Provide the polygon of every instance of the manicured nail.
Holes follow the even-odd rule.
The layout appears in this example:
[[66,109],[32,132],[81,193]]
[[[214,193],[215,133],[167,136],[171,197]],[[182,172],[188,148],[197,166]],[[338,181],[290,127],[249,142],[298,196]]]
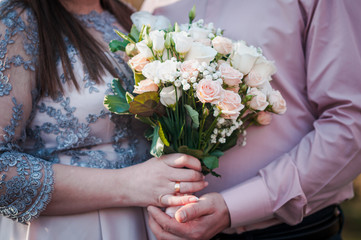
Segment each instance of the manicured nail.
[[188,200],[191,202],[198,202],[199,200],[199,198],[197,197],[192,197]]

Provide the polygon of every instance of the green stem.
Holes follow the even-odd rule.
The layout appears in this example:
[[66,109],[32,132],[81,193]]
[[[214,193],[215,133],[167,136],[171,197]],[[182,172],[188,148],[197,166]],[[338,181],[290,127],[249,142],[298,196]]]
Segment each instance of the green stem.
[[205,103],[203,103],[201,112],[202,114],[202,118],[200,124],[199,131],[199,135],[198,148],[196,149],[201,149],[202,135],[204,125],[206,116],[205,115],[204,113]]

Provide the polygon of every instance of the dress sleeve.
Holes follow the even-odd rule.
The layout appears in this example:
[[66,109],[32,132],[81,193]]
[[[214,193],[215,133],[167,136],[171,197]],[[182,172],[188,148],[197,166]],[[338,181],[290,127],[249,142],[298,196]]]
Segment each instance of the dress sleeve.
[[20,16],[17,11],[12,10],[0,21],[0,140],[0,214],[19,222],[26,223],[37,217],[45,208],[50,200],[53,187],[53,172],[51,163],[22,152],[21,146],[26,137],[25,129],[31,115],[33,103],[32,89],[35,89],[35,64],[38,45],[36,31],[36,25],[33,17],[29,12],[25,11]]
[[315,111],[316,119],[313,124],[313,130],[303,137],[298,144],[290,151],[260,170],[257,176],[244,183],[222,192],[231,214],[232,227],[240,227],[259,223],[266,220],[271,221],[275,218],[283,222],[293,225],[302,221],[304,215],[325,207],[335,199],[346,199],[339,194],[351,191],[350,184],[355,177],[360,174],[361,158],[361,79],[361,29],[359,24],[361,20],[361,5],[353,1],[333,0],[319,0],[317,1],[302,1],[309,4],[305,16],[307,22],[304,37],[304,46],[307,76],[307,96]]

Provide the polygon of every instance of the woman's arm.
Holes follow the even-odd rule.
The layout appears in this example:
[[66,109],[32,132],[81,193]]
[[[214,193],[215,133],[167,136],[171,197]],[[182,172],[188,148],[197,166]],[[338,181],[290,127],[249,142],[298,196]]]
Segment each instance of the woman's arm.
[[[43,214],[46,215],[61,215],[85,212],[104,208],[134,206],[144,206],[153,205],[160,206],[177,205],[197,201],[192,195],[174,197],[174,185],[176,181],[181,181],[181,193],[190,193],[198,191],[207,186],[207,183],[203,181],[204,177],[200,172],[201,166],[198,160],[192,157],[181,154],[172,154],[158,158],[153,158],[141,164],[121,169],[98,169],[78,167],[62,165],[57,164],[53,165],[55,182],[52,199]],[[192,168],[187,170],[183,167]]]

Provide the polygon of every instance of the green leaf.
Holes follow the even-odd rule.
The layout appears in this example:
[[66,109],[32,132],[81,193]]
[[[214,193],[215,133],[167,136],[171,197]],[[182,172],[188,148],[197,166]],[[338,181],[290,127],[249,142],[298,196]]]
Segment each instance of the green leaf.
[[218,158],[224,155],[224,152],[223,152],[219,150],[216,150],[214,151],[208,154],[210,154],[210,155],[218,157]]
[[139,82],[145,79],[146,79],[143,75],[142,73],[135,72],[133,69],[135,84],[138,85],[139,83]]
[[116,78],[114,78],[112,82],[112,87],[114,94],[120,97],[125,100],[126,100],[126,96],[125,98],[126,92],[122,85],[120,80]]
[[133,101],[134,99],[134,97],[131,93],[127,92],[126,93],[125,98],[126,96],[126,101],[129,103]]
[[189,105],[185,104],[184,106],[186,109],[193,122],[192,127],[196,129],[199,127],[199,113],[195,110]]
[[119,36],[125,40],[126,40],[131,43],[137,43],[135,41],[125,34],[115,29],[114,30]]
[[202,160],[205,166],[211,170],[215,169],[215,168],[219,167],[219,160],[217,156],[207,156],[203,158],[202,159]]
[[135,25],[132,25],[129,35],[129,37],[130,37],[136,42],[138,42],[139,41],[140,33],[136,27]]
[[161,124],[158,120],[159,130],[159,135],[161,139],[165,146],[169,147],[170,145],[170,144],[167,139]]
[[104,106],[110,111],[114,113],[120,114],[129,113],[128,111],[129,109],[129,104],[122,98],[118,96],[114,95],[106,95],[104,101]]
[[124,52],[127,45],[128,45],[129,41],[111,40],[109,44],[109,49],[111,52],[122,51]]
[[157,110],[158,105],[159,101],[159,96],[158,92],[146,92],[141,94],[134,97],[133,101],[129,103],[130,107],[129,108],[129,112],[136,114],[142,117],[149,117],[153,115]]

